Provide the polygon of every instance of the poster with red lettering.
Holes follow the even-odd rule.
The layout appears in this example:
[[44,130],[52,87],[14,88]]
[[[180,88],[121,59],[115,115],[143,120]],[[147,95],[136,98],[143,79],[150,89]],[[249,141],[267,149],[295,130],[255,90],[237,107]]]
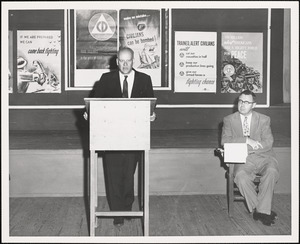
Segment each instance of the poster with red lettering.
[[245,90],[250,90],[256,93],[263,93],[263,33],[246,33],[224,32],[222,35],[222,52],[221,57],[222,61],[221,74],[221,93],[239,93]]

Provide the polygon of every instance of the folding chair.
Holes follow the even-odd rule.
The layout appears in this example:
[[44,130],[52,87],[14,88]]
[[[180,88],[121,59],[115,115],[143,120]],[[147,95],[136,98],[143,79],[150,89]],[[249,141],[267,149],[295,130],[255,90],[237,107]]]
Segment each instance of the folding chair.
[[[238,188],[234,182],[234,174],[233,176],[234,169],[234,165],[240,162],[225,162],[224,159],[224,155],[229,152],[224,151],[227,149],[220,148],[216,148],[215,151],[215,155],[219,156],[222,162],[222,163],[226,164],[227,172],[226,170],[227,186],[227,194],[228,214],[231,218],[232,217],[233,209],[233,205],[234,201],[244,201],[245,199],[241,194]],[[256,187],[256,191],[258,192],[258,186],[260,182],[260,175],[256,175],[256,178],[254,179],[254,183]]]

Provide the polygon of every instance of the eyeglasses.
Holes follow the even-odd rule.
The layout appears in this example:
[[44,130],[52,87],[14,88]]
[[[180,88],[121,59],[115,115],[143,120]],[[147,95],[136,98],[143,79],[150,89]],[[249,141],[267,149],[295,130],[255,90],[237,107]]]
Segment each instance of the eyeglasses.
[[239,103],[247,105],[255,103],[255,102],[244,101],[240,99],[238,101]]
[[119,63],[123,63],[122,64],[126,62],[127,63],[129,63],[133,61],[132,59],[128,60],[126,60],[118,59]]

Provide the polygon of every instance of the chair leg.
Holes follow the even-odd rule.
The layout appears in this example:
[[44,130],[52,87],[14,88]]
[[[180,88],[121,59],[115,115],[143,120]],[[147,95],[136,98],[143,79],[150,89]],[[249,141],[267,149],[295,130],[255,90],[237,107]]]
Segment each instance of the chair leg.
[[227,187],[227,193],[228,209],[228,213],[229,217],[232,217],[233,211],[234,193],[234,188],[233,171],[234,166],[233,164],[229,164],[228,172]]
[[144,162],[145,164],[144,157],[144,151],[142,151],[141,154],[141,163],[140,161],[141,169],[141,210],[144,210],[144,182],[145,184],[144,179]]

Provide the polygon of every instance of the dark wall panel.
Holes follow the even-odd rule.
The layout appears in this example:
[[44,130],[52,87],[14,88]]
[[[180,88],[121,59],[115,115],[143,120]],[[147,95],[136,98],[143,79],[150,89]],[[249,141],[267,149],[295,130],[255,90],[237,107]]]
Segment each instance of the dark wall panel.
[[[68,130],[81,131],[89,125],[83,118],[83,110],[79,109],[31,109],[29,110],[10,110],[9,114],[10,124],[10,130]],[[225,116],[233,112],[235,110],[231,108],[213,108],[209,109],[205,108],[179,108],[177,109],[167,108],[156,110],[157,116],[157,120],[150,125],[153,130],[196,129],[204,129],[215,130],[220,129],[220,124]],[[291,130],[291,110],[289,106],[279,106],[281,107],[257,108],[256,111],[263,113],[271,117],[273,130],[284,134],[289,137]]]
[[283,16],[283,9],[272,9],[271,32],[271,43],[270,66],[270,104],[278,104],[283,102]]
[[[267,17],[265,9],[236,9],[232,10],[210,9],[176,9],[172,11],[173,30],[186,30],[237,31],[253,31],[260,30],[267,31],[266,28]],[[85,124],[82,118],[82,110],[64,109],[10,109],[10,130],[77,130],[82,128]],[[217,129],[219,124],[224,116],[232,112],[232,109],[214,108],[173,108],[169,109],[157,109],[158,116],[158,120],[152,124],[152,129]],[[271,23],[272,27],[271,35],[270,86],[270,91],[271,105],[282,104],[283,40],[283,9],[274,9],[272,13]],[[64,10],[19,10],[17,11],[10,11],[9,16],[10,29],[14,31],[21,30],[36,30],[43,29],[61,30],[63,35],[65,25],[64,20]],[[64,85],[65,83],[64,76],[65,71],[63,66],[62,71],[62,94],[9,94],[9,101],[10,105],[84,105],[83,98],[89,96],[90,91],[64,91]],[[219,98],[227,103],[233,103],[236,96],[227,97],[223,94],[209,94],[209,99],[207,94],[176,94],[175,96],[173,91],[159,91],[155,90],[155,95],[158,99],[158,104],[171,104],[214,103],[219,104]],[[282,125],[285,125],[286,130],[290,130],[290,108],[274,108],[256,109],[272,116],[273,126],[274,130],[282,130]],[[62,47],[62,62],[64,65],[64,47]],[[13,46],[16,50],[16,39]],[[16,67],[14,71],[16,74]]]

